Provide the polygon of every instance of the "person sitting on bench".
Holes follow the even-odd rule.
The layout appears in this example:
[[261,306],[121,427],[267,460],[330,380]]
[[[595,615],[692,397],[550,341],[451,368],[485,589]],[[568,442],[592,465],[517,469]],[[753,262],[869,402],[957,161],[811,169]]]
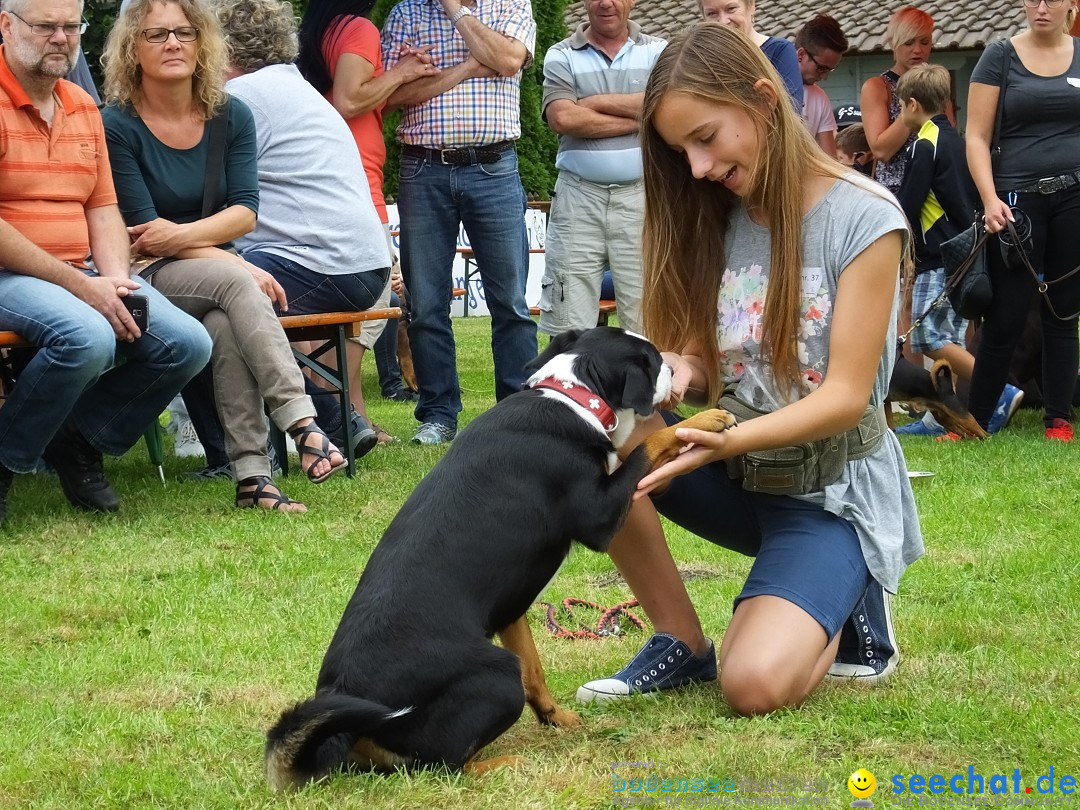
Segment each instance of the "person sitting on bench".
[[[123,7],[108,39],[103,57],[107,105],[102,115],[120,203],[136,253],[171,259],[156,263],[152,285],[189,313],[201,319],[213,338],[214,389],[229,458],[237,481],[235,504],[240,507],[297,512],[307,511],[303,504],[288,499],[270,479],[264,400],[275,423],[293,436],[304,472],[312,483],[321,483],[345,466],[345,457],[312,418],[317,414],[272,303],[287,304],[283,288],[271,275],[231,252],[232,241],[253,228],[258,210],[254,123],[248,107],[224,91],[226,52],[220,25],[204,0],[132,0]],[[222,136],[223,153],[212,157],[215,131]],[[204,181],[207,174],[218,175],[216,183]]]
[[[389,278],[392,261],[386,235],[375,206],[356,142],[345,120],[315,88],[305,80],[294,63],[297,55],[297,33],[291,5],[279,0],[243,0],[216,6],[230,52],[227,91],[250,107],[255,121],[260,210],[255,228],[235,241],[240,253],[248,261],[272,274],[286,291],[289,315],[366,310],[378,305]],[[350,396],[360,415],[353,418],[358,458],[376,446],[376,435],[367,418],[360,384],[350,386]],[[321,419],[324,409],[337,407],[335,395],[321,390],[319,397],[313,394]]]
[[[121,455],[134,444],[182,386],[208,362],[211,341],[201,325],[147,286],[131,279],[127,237],[117,205],[100,116],[90,96],[63,78],[73,67],[85,23],[80,22],[81,4],[75,0],[53,3],[25,0],[15,14],[7,7],[0,14],[0,136],[0,330],[14,331],[38,348],[20,373],[0,412],[0,525],[6,516],[7,493],[15,474],[33,471],[42,455],[54,466],[66,497],[76,507],[105,513],[119,510],[120,500],[104,474],[102,453]],[[147,297],[148,327],[141,331],[122,302],[132,292]]]

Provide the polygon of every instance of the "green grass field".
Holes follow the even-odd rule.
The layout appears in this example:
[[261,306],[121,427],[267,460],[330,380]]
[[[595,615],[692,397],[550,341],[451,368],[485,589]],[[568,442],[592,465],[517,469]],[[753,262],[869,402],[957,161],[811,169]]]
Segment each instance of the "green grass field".
[[[876,806],[895,804],[892,776],[977,774],[1004,774],[1040,798],[1038,778],[1054,769],[1056,798],[1064,775],[1080,778],[1080,653],[1080,446],[1045,442],[1037,414],[1023,410],[1005,433],[983,443],[941,444],[912,436],[903,443],[911,469],[937,473],[917,490],[928,554],[907,573],[894,609],[904,660],[894,679],[878,689],[826,684],[801,709],[753,719],[734,718],[713,686],[583,712],[586,727],[566,732],[538,727],[529,712],[487,752],[523,755],[526,764],[477,777],[435,773],[343,776],[288,797],[268,793],[262,774],[263,732],[287,703],[310,694],[326,646],[369,553],[407,494],[444,451],[400,442],[369,454],[354,481],[340,476],[317,488],[294,473],[283,486],[312,510],[301,517],[233,509],[230,483],[179,484],[177,474],[200,463],[166,454],[167,487],[162,487],[141,445],[106,467],[125,504],[119,516],[79,514],[67,505],[54,479],[24,476],[15,482],[0,543],[0,808],[602,808],[631,797],[659,804],[697,806],[772,796],[842,808],[851,800],[845,780],[861,766],[877,776]],[[673,529],[668,536],[708,632],[720,640],[749,561]],[[580,682],[618,670],[647,637],[640,631],[598,642],[549,637],[538,608],[530,616],[554,695],[569,705]],[[552,602],[571,596],[611,605],[630,598],[606,557],[577,549],[544,598]],[[466,421],[493,403],[487,319],[456,320]],[[738,792],[631,792],[614,788],[654,772],[661,778],[730,781]],[[374,419],[405,441],[414,425],[410,406],[380,401],[370,361],[366,392]],[[664,763],[645,769],[625,763]]]

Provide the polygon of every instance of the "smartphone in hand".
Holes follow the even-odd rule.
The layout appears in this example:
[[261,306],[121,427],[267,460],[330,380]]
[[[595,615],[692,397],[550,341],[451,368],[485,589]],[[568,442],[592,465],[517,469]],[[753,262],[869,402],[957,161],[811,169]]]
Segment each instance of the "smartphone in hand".
[[149,318],[148,306],[149,302],[148,297],[143,295],[129,293],[121,298],[123,305],[127,308],[140,332],[144,333],[148,330]]

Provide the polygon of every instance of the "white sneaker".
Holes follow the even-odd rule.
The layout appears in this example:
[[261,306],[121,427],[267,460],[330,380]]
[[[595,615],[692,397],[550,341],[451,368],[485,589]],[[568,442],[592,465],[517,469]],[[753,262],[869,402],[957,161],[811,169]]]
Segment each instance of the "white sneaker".
[[177,431],[177,437],[175,447],[175,454],[179,457],[205,457],[205,451],[199,440],[191,419],[186,419],[180,422]]

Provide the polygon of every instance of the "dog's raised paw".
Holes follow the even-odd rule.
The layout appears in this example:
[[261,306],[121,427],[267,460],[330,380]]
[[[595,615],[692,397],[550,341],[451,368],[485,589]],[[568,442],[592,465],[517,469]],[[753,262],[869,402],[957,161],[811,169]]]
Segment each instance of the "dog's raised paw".
[[686,428],[712,432],[720,432],[736,424],[736,418],[726,410],[718,409],[710,409],[699,413],[683,421],[656,432],[647,437],[644,443],[646,453],[654,469],[676,457],[687,443],[675,436],[676,430]]
[[736,425],[736,418],[729,412],[722,409],[715,408],[698,413],[676,426],[682,428],[689,428],[712,432],[719,432]]

